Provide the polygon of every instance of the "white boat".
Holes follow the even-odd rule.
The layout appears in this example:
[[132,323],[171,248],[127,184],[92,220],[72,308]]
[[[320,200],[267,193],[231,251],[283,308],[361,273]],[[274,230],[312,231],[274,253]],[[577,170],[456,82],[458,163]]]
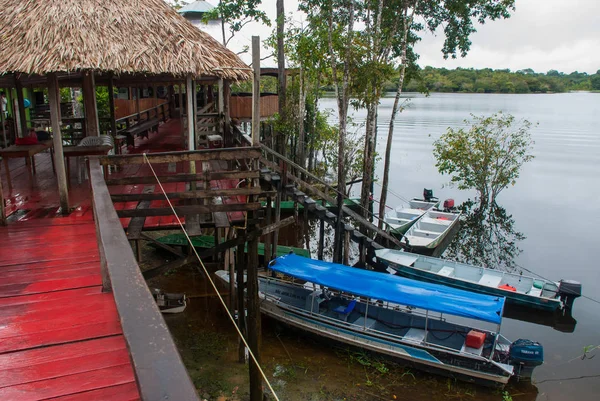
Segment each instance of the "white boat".
[[[527,340],[511,342],[499,333],[505,298],[472,293],[448,287],[312,259],[290,254],[276,258],[269,266],[273,271],[284,274],[293,280],[259,276],[258,281],[261,313],[320,338],[339,342],[396,358],[424,370],[471,382],[502,387],[514,376],[524,379],[530,378],[534,368],[543,363],[543,347],[538,343]],[[228,283],[230,273],[222,270],[216,272],[217,277]],[[497,325],[495,330],[480,328],[484,322]],[[457,316],[461,322],[451,322]]]
[[384,220],[388,225],[388,229],[390,233],[400,236],[406,233],[408,229],[420,219],[425,213],[439,204],[439,200],[435,197],[430,201],[415,199],[410,200],[408,206],[404,206],[398,207],[385,215]]
[[400,241],[411,249],[415,251],[433,250],[438,246],[451,230],[453,226],[459,222],[460,213],[438,211],[436,210],[428,210],[419,220],[408,229]]
[[575,298],[581,296],[581,284],[571,280],[562,280],[557,283],[527,275],[511,273],[493,269],[401,251],[389,249],[375,250],[377,260],[392,269],[391,273],[398,273],[408,278],[446,285],[466,290],[492,295],[506,297],[508,302],[517,305],[552,311],[564,306],[570,309]]
[[156,288],[152,288],[151,292],[158,306],[161,313],[167,314],[180,313],[184,311],[187,305],[187,298],[185,294],[177,293],[165,293],[160,289]]

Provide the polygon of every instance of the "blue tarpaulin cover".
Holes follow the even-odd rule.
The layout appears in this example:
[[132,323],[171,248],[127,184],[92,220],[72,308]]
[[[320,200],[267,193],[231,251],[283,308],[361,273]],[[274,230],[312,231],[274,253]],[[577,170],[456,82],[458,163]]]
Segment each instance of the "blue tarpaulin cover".
[[275,271],[304,280],[353,294],[413,307],[500,324],[505,298],[474,293],[437,284],[427,283],[393,275],[360,269],[338,264],[311,259],[291,254],[276,258],[269,267]]

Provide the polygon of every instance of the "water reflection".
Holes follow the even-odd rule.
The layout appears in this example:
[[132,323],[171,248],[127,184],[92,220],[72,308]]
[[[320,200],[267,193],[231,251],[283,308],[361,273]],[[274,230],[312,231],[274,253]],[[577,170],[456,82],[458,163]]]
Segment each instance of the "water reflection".
[[516,258],[522,251],[518,243],[526,238],[524,234],[515,229],[515,221],[512,215],[507,212],[505,208],[494,202],[486,208],[481,210],[477,207],[477,203],[470,199],[462,203],[459,207],[463,214],[463,218],[460,229],[444,254],[444,258],[493,269],[498,269],[513,272],[518,269]]

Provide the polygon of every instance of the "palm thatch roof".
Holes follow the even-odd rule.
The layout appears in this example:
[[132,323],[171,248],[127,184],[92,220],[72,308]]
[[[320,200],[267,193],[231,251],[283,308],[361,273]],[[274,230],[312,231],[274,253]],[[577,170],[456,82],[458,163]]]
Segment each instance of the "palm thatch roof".
[[0,0],[0,73],[45,74],[49,72],[67,72],[91,69],[117,73],[170,74],[176,76],[192,75],[197,76],[212,76],[230,79],[249,79],[249,68],[237,56],[210,36],[195,27],[162,0]]

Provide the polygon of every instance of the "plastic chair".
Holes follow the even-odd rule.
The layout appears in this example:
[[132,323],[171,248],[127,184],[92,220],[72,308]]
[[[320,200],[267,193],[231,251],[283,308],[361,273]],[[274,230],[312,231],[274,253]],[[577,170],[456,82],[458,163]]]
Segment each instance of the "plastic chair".
[[348,317],[353,310],[358,300],[354,299],[345,307],[343,306],[338,306],[338,307],[334,309],[334,312],[338,313],[342,319],[346,322]]

